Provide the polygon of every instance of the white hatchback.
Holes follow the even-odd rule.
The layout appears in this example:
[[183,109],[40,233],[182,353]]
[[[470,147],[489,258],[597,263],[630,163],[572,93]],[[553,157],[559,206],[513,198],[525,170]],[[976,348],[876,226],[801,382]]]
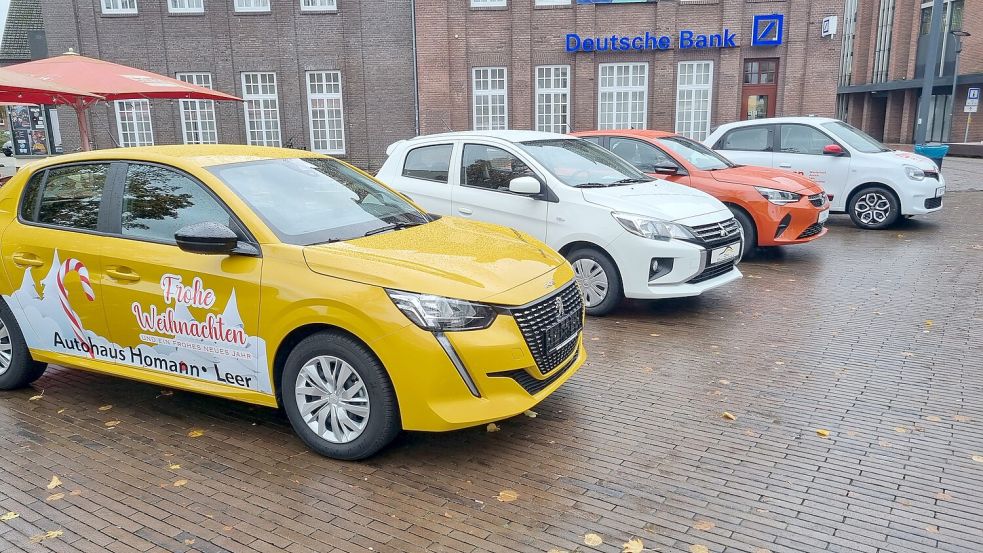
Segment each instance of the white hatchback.
[[935,163],[926,157],[908,152],[893,150],[861,131],[839,120],[819,117],[784,117],[752,120],[725,124],[714,130],[704,142],[736,163],[787,169],[806,176],[820,184],[831,197],[831,212],[847,212],[859,228],[880,229],[890,226],[901,216],[923,215],[941,209],[945,182]]
[[376,176],[432,213],[465,217],[512,227],[529,234],[559,251],[571,262],[584,291],[588,314],[603,315],[616,307],[623,297],[645,299],[693,296],[742,277],[737,267],[742,245],[740,227],[724,204],[699,190],[646,176],[621,158],[585,140],[559,134],[515,130],[487,132],[461,132],[424,136],[398,142],[387,148],[389,157]]

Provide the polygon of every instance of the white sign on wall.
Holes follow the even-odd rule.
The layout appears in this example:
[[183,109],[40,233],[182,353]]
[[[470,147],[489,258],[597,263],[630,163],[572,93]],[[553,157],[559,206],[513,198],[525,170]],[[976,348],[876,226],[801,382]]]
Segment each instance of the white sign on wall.
[[976,87],[968,89],[966,103],[964,109],[964,113],[976,113],[978,108],[981,88]]
[[828,16],[822,19],[821,36],[824,37],[831,37],[837,34],[838,28],[838,16]]

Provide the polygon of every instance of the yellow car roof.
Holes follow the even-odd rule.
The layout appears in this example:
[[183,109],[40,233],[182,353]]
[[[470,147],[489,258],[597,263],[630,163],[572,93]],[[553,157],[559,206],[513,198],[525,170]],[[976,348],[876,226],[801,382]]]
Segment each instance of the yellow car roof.
[[239,145],[235,144],[216,144],[214,145],[170,145],[107,149],[56,156],[31,165],[36,167],[83,161],[124,159],[156,162],[173,165],[190,165],[205,167],[233,163],[271,159],[306,157],[329,157],[324,155],[302,150],[271,147]]

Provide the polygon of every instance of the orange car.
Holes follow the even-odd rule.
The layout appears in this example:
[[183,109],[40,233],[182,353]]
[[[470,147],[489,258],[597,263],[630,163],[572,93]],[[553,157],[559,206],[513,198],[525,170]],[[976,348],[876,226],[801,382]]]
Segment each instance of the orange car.
[[827,233],[825,226],[830,204],[826,194],[820,186],[806,177],[786,171],[769,168],[737,165],[699,143],[677,134],[650,130],[608,130],[571,133],[610,150],[631,163],[647,174],[696,188],[710,194],[727,205],[741,225],[744,233],[744,256],[756,246],[774,246],[810,242]]

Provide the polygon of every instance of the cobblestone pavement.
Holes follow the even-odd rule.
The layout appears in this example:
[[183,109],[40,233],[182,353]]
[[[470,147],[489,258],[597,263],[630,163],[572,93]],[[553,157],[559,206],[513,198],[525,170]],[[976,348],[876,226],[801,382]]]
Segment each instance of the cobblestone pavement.
[[[501,421],[499,433],[479,428],[447,434],[405,434],[379,456],[362,463],[334,462],[306,452],[278,412],[53,367],[31,390],[0,393],[0,515],[11,511],[20,517],[0,521],[0,550],[159,551],[618,551],[633,537],[649,550],[694,552],[877,551],[983,551],[983,331],[983,192],[949,193],[944,212],[881,232],[860,232],[843,216],[833,216],[829,235],[815,244],[768,252],[742,264],[746,279],[700,298],[628,305],[609,318],[589,320],[587,331],[591,360],[573,380],[536,408],[538,416]],[[596,534],[602,544],[585,546],[585,534]]]

